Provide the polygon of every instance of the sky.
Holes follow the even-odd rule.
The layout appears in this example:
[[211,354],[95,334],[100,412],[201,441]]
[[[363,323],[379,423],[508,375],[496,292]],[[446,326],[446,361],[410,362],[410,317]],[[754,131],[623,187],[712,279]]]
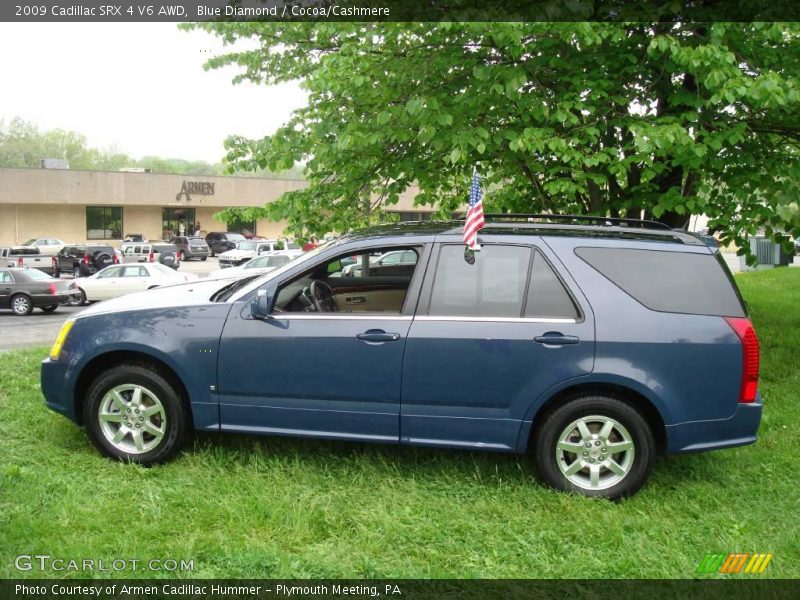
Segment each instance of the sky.
[[122,23],[116,24],[78,23],[0,23],[0,120],[20,117],[44,130],[55,129],[73,130],[85,135],[90,146],[106,150],[114,148],[135,158],[149,156],[218,162],[224,155],[223,140],[233,133],[257,139],[273,132],[288,119],[292,111],[305,105],[307,96],[296,83],[273,86],[231,83],[237,68],[205,71],[202,65],[209,58],[224,51],[216,36],[201,31],[183,32],[173,23]]

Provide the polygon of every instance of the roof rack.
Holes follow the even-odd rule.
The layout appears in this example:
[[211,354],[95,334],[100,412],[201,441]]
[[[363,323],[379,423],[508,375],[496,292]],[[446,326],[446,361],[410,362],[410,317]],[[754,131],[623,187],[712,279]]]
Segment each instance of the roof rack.
[[670,230],[671,228],[665,224],[657,221],[628,218],[594,216],[590,215],[563,215],[541,214],[511,213],[489,213],[484,215],[485,221],[501,221],[524,220],[531,223],[535,220],[546,220],[550,222],[561,223],[567,222],[572,223],[581,222],[592,225],[620,226],[646,228],[663,229]]

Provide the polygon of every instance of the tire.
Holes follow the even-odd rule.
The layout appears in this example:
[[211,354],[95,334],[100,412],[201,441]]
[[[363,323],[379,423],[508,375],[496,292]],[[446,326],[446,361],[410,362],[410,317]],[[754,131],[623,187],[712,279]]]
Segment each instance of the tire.
[[83,417],[89,437],[100,452],[109,458],[145,465],[151,465],[167,461],[178,452],[189,430],[187,411],[174,383],[155,369],[138,363],[126,363],[102,372],[88,388],[83,408]]
[[31,298],[25,294],[16,294],[10,298],[10,304],[13,314],[17,316],[29,316],[33,311],[33,306]]
[[201,261],[205,262],[207,259],[206,255],[205,257],[204,255],[202,258],[201,256]]
[[93,262],[96,268],[99,270],[111,265],[113,262],[112,256],[105,252],[99,251],[93,257]]
[[539,474],[545,482],[556,489],[581,493],[587,496],[608,498],[614,500],[634,495],[645,483],[651,470],[656,452],[654,436],[648,424],[640,412],[627,403],[615,398],[597,395],[589,395],[571,399],[560,405],[543,417],[543,421],[536,427],[533,440],[534,460]]
[[50,305],[41,307],[42,312],[50,313],[54,312],[58,308],[58,304],[54,304]]

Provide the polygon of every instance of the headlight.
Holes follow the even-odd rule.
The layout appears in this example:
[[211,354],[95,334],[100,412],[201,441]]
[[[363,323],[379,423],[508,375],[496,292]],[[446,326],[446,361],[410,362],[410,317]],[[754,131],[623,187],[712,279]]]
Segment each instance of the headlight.
[[54,361],[58,360],[64,343],[75,321],[72,319],[67,319],[62,326],[52,347],[49,356],[50,360]]

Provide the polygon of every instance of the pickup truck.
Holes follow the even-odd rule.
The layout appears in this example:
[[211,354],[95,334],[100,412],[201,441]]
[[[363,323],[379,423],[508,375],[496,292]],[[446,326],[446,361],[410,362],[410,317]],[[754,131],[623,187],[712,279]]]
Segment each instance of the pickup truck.
[[0,247],[0,267],[24,268],[27,267],[34,268],[49,274],[53,273],[52,256],[41,254],[37,248],[25,246]]

